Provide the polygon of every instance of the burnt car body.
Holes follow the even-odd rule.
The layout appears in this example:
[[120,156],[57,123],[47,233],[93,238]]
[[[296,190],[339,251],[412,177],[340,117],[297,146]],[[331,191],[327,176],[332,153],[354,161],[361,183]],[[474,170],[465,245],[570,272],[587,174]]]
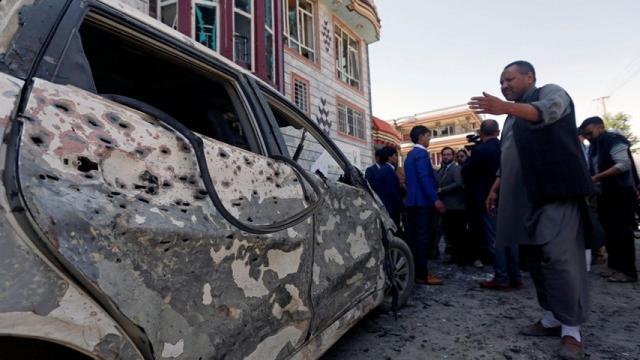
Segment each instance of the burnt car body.
[[[390,288],[400,292],[399,303],[405,302],[413,280],[413,263],[406,245],[391,235],[394,226],[360,174],[315,125],[283,97],[245,71],[179,33],[115,1],[8,0],[0,4],[0,15],[4,16],[0,49],[0,131],[4,138],[0,152],[2,179],[0,189],[0,342],[4,352],[18,356],[44,351],[50,359],[70,351],[78,358],[120,359],[155,358],[200,359],[221,358],[236,359],[317,358],[368,311],[381,304]],[[312,169],[317,153],[333,161],[328,174]]]

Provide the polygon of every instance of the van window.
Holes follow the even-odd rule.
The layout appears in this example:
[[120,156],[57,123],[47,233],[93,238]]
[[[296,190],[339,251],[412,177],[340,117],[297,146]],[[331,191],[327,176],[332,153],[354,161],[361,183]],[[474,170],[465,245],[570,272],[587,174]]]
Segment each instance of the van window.
[[78,69],[78,58],[88,62],[93,82],[92,86],[86,86],[89,82],[85,79],[73,79],[73,76],[65,76],[65,81],[54,79],[56,82],[69,83],[99,94],[120,95],[144,102],[170,115],[195,132],[246,150],[259,151],[253,137],[248,135],[252,132],[251,123],[245,113],[237,90],[228,80],[201,65],[196,66],[178,58],[177,53],[163,52],[141,37],[128,36],[93,21],[85,21],[79,31],[80,49],[84,51],[83,57],[67,52],[63,60],[61,73],[71,74]]

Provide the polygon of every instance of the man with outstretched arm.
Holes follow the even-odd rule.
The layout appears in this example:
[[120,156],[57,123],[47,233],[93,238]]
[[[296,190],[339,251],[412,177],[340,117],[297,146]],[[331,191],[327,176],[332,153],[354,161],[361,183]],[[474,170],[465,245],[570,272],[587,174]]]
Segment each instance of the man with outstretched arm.
[[561,336],[559,356],[564,359],[581,359],[585,356],[579,327],[586,321],[588,310],[588,299],[585,256],[585,231],[586,222],[584,198],[592,192],[592,185],[576,134],[574,105],[566,91],[557,85],[536,86],[536,75],[533,66],[525,61],[516,61],[505,66],[500,78],[501,90],[507,102],[486,93],[481,96],[473,97],[469,103],[470,108],[479,114],[508,115],[502,133],[500,177],[496,180],[487,199],[487,209],[492,212],[498,203],[497,242],[500,246],[520,246],[534,282],[539,303],[544,311],[541,321],[522,329],[521,334],[532,336]]

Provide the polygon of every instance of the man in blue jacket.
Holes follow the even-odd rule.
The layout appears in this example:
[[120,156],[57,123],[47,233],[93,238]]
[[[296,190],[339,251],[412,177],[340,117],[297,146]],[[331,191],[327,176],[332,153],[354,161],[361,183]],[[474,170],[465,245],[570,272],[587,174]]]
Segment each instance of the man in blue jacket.
[[410,135],[411,139],[415,146],[408,154],[404,163],[407,192],[406,200],[407,216],[406,230],[408,243],[412,251],[416,269],[416,284],[440,285],[444,282],[438,277],[429,273],[427,266],[427,257],[430,229],[436,211],[441,212],[445,211],[444,204],[438,199],[436,182],[427,147],[428,148],[432,132],[424,126],[419,125],[412,128]]

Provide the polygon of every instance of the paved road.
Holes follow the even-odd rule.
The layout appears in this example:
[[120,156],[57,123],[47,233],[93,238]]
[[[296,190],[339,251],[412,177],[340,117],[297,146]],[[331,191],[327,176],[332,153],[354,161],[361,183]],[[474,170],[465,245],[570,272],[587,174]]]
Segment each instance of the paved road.
[[[420,286],[416,288],[408,306],[399,313],[397,322],[391,314],[375,311],[358,324],[327,352],[323,359],[360,360],[395,359],[553,359],[560,340],[553,338],[528,338],[516,334],[519,328],[537,320],[540,315],[533,286],[529,277],[525,274],[525,289],[506,292],[481,290],[477,283],[491,275],[489,266],[481,270],[469,267],[446,266],[434,261],[433,269],[445,278],[446,284],[440,287]],[[589,276],[592,296],[592,310],[589,322],[583,327],[582,334],[589,359],[640,359],[640,283],[628,284],[616,284],[608,283],[598,275],[606,266],[594,266]],[[640,242],[636,241],[637,256],[640,263]]]

